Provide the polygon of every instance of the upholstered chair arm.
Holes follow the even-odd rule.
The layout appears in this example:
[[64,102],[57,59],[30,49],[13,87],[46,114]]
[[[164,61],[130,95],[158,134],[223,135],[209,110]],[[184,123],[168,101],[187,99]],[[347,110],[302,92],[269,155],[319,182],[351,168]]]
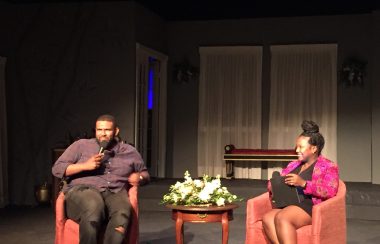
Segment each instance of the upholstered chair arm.
[[65,210],[65,205],[64,200],[65,202],[65,197],[63,193],[61,192],[60,192],[57,199],[56,200],[56,209],[55,207],[56,215],[56,229],[55,244],[61,244],[61,241],[63,236],[64,226],[67,219],[66,217]]
[[132,209],[131,210],[131,216],[130,223],[131,223],[128,228],[128,231],[126,243],[131,244],[137,244],[139,239],[139,223],[138,219],[139,213],[138,198],[139,178],[139,174],[137,173],[132,173],[129,178],[128,193],[128,194]]
[[248,200],[247,203],[247,226],[251,226],[252,225],[256,222],[260,220],[262,220],[263,215],[272,209],[272,208],[269,197],[269,193],[267,192]]
[[323,202],[313,206],[312,215],[313,215],[312,222],[312,235],[315,243],[346,243],[346,224],[345,193],[345,185],[341,183],[342,184],[341,188],[344,188],[341,192],[344,191],[344,194],[340,194]]

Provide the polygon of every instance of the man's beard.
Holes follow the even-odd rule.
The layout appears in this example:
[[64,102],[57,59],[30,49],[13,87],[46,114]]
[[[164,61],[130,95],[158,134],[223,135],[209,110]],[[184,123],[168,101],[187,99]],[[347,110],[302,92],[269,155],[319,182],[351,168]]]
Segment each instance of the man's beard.
[[[101,141],[112,141],[113,140],[115,136],[111,136],[110,139],[106,139],[108,138],[103,136],[100,138],[104,138],[105,139]],[[99,138],[95,136],[95,137],[98,143],[99,142],[102,140],[99,140]]]
[[101,144],[99,143],[106,141],[108,146],[106,147],[109,148],[113,145],[114,145],[115,141],[114,137],[113,137],[109,140],[105,140],[107,139],[100,141],[97,137],[96,140],[99,145]]

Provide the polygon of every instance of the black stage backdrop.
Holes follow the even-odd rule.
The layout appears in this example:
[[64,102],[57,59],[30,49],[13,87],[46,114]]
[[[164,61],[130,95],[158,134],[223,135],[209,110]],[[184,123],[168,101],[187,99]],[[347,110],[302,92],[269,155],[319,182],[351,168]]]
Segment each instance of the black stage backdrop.
[[[38,4],[22,4],[0,3],[0,55],[8,57],[6,80],[8,119],[9,160],[8,164],[10,204],[19,205],[35,205],[34,187],[45,182],[51,183],[51,149],[57,147],[61,147],[68,143],[69,135],[73,137],[81,136],[85,133],[90,134],[97,116],[103,113],[112,113],[118,118],[123,138],[132,141],[134,122],[135,65],[136,21],[134,13],[136,5],[130,2],[96,3],[71,3]],[[157,28],[153,24],[152,29]]]

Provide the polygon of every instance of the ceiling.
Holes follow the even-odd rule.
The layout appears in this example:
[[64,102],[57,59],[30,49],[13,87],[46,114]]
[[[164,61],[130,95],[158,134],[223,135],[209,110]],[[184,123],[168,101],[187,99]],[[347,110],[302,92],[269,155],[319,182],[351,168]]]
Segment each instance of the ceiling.
[[[244,1],[240,0],[229,1],[185,0],[174,1],[156,0],[128,0],[138,2],[166,20],[171,21],[200,20],[229,19],[255,18],[305,16],[326,15],[356,14],[369,13],[380,8],[380,1],[372,0],[343,1],[311,0],[287,0],[289,1],[281,0],[248,0]],[[86,2],[97,1],[109,2],[113,0],[7,0],[6,2],[15,4],[36,3],[67,2]]]
[[292,0],[282,1],[266,0],[249,0],[243,1],[239,0],[231,1],[201,1],[197,0],[175,1],[167,1],[135,0],[145,6],[165,19],[170,21],[193,20],[231,19],[252,18],[275,17],[305,16],[324,15],[352,14],[369,13],[377,9],[380,5],[374,0],[346,1],[306,0],[302,1]]

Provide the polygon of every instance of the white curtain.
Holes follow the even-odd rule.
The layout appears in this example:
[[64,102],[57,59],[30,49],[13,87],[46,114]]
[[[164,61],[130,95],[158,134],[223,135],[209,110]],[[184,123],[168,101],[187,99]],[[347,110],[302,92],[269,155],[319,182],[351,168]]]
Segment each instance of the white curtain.
[[[316,44],[314,45],[289,45],[271,46],[271,87],[270,104],[269,137],[268,144],[271,149],[279,148],[288,149],[294,148],[296,137],[302,132],[301,125],[302,121],[306,119],[315,121],[320,127],[320,131],[324,135],[326,143],[322,154],[335,162],[337,158],[337,44]],[[268,169],[268,178],[274,170],[279,170],[279,164],[275,167]]]
[[8,179],[7,166],[8,162],[7,140],[6,105],[5,78],[5,73],[6,57],[0,57],[0,207],[3,207],[8,204]]
[[[200,47],[200,73],[199,96],[198,144],[198,175],[207,174],[213,176],[219,174],[224,177],[226,176],[225,163],[223,160],[224,146],[228,144],[233,144],[238,148],[261,148],[261,88],[262,66],[262,47],[242,46],[238,47]],[[241,162],[236,164],[235,173],[235,178],[261,178],[261,165],[257,163],[254,164]]]

